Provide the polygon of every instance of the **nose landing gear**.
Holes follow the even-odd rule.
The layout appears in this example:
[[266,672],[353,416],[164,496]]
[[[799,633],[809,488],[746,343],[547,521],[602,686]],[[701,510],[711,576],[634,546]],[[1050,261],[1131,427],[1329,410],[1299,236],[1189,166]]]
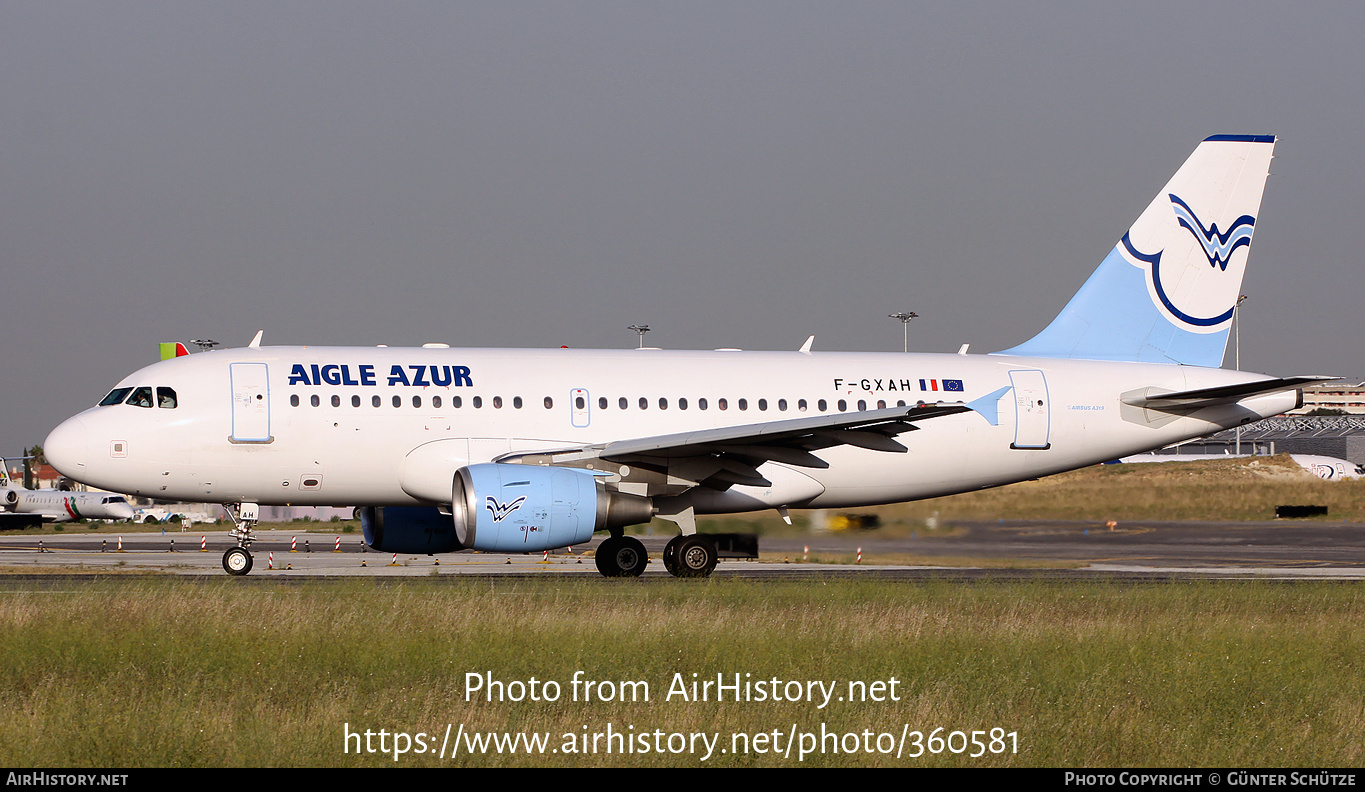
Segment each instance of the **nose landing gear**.
[[253,530],[259,519],[259,506],[255,503],[238,503],[236,504],[224,504],[225,510],[234,523],[234,529],[229,533],[237,542],[237,546],[228,549],[223,555],[222,566],[229,575],[240,576],[248,574],[253,566],[253,559],[249,551],[250,544],[255,540]]
[[228,574],[236,576],[246,575],[251,571],[253,564],[253,559],[250,553],[243,547],[232,547],[224,553],[222,561],[223,568]]

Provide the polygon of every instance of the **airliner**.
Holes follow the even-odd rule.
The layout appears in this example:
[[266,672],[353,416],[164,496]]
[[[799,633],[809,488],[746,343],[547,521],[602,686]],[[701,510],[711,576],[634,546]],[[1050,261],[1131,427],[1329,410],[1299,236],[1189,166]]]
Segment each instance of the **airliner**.
[[223,503],[237,526],[222,566],[234,576],[248,573],[260,504],[356,505],[369,546],[402,554],[458,551],[533,552],[583,544],[597,531],[608,532],[594,555],[599,571],[610,577],[639,576],[649,562],[645,547],[623,529],[659,517],[679,526],[660,559],[675,577],[709,576],[718,561],[717,542],[696,530],[696,515],[810,508],[842,508],[894,503],[1005,485],[1127,456],[1279,414],[1302,403],[1301,387],[1331,377],[1276,377],[1221,369],[1275,141],[1274,135],[1217,135],[1203,140],[1061,312],[1032,340],[992,354],[840,353],[815,351],[810,339],[797,351],[518,349],[260,346],[261,333],[246,347],[177,355],[128,375],[95,406],[61,423],[43,444],[49,460],[62,474],[94,486],[162,499]]
[[40,515],[43,522],[62,522],[81,519],[101,519],[121,521],[131,520],[134,516],[134,509],[124,496],[106,492],[78,492],[49,489],[32,490],[13,483],[0,465],[0,512]]
[[[1320,455],[1289,453],[1289,458],[1306,472],[1326,481],[1340,481],[1365,477],[1365,468],[1347,460],[1335,457]],[[1210,454],[1141,454],[1122,458],[1116,462],[1123,464],[1176,462],[1204,462],[1215,460],[1256,458],[1255,454]]]

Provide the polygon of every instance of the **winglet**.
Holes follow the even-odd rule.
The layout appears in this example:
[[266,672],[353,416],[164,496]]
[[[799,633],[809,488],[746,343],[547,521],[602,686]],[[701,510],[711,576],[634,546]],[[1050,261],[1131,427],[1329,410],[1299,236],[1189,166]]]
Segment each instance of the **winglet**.
[[801,353],[810,354],[814,339],[814,335],[810,335],[799,350]]
[[988,421],[991,426],[997,426],[999,422],[998,402],[1012,387],[1006,386],[966,404],[967,408],[979,414]]

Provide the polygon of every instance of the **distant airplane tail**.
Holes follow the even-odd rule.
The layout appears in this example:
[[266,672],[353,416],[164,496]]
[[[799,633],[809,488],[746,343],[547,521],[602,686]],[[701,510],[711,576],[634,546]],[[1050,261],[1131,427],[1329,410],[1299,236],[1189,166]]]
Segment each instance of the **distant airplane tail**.
[[1217,135],[1202,142],[1052,323],[1030,341],[997,354],[1041,357],[1171,363],[1217,368],[1222,364],[1275,142],[1275,136]]

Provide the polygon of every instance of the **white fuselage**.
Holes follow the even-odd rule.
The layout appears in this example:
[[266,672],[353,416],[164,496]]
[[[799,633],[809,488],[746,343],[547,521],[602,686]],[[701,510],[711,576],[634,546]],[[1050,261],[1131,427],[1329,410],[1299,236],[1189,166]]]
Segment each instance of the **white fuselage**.
[[708,351],[321,347],[264,347],[213,351],[159,362],[128,376],[119,387],[173,389],[175,407],[117,404],[92,408],[58,426],[44,446],[50,462],[63,474],[93,486],[164,499],[208,502],[313,505],[438,505],[450,502],[451,480],[458,467],[516,453],[925,402],[972,402],[1007,388],[992,404],[999,419],[992,425],[988,409],[927,420],[898,438],[909,452],[893,453],[844,445],[817,451],[827,469],[767,463],[760,468],[773,487],[735,487],[727,498],[695,501],[698,513],[777,507],[845,507],[906,501],[1007,484],[1134,454],[1283,412],[1296,404],[1295,392],[1259,396],[1185,415],[1157,414],[1122,404],[1120,395],[1142,389],[1184,391],[1262,379],[1256,374],[1188,366],[988,355]]

